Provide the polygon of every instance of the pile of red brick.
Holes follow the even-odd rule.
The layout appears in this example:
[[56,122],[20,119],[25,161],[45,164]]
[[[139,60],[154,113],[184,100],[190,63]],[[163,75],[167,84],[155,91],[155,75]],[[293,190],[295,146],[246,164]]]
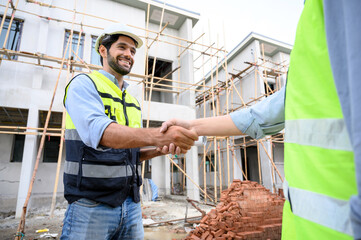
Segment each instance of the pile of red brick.
[[222,192],[219,204],[206,215],[202,219],[199,226],[195,229],[187,236],[186,240],[193,240],[204,239],[208,240],[212,239],[223,240],[234,239],[238,240],[243,239],[281,239],[282,211],[284,200],[280,197],[269,192],[269,190],[260,185],[256,182],[235,180],[230,187],[230,188]]

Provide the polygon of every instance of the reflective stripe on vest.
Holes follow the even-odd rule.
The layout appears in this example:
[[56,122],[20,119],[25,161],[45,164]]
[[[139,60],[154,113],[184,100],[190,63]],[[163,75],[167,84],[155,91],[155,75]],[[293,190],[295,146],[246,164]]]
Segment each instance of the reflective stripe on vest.
[[295,120],[287,120],[287,123],[285,127],[285,142],[311,146],[320,147],[327,149],[341,150],[348,151],[352,151],[352,148],[344,121],[344,119],[299,119]]
[[77,130],[75,129],[66,129],[65,132],[65,139],[67,140],[71,140],[82,141]]
[[286,240],[301,239],[351,239],[352,233],[350,226],[349,205],[348,201],[352,195],[357,193],[353,153],[343,119],[342,111],[333,78],[328,49],[323,12],[323,0],[307,0],[299,21],[293,49],[291,53],[286,89],[285,108],[285,136],[284,169],[289,188],[285,187],[284,191],[289,198],[285,205],[283,218],[282,239]]
[[329,196],[301,189],[288,186],[288,182],[285,180],[283,184],[284,195],[287,201],[289,201],[292,209],[292,213],[300,217],[319,224],[324,226],[349,235],[352,236],[353,232],[351,226],[350,217],[349,219],[350,210],[349,201],[333,198]]
[[[98,165],[86,164],[82,164],[82,177],[101,178],[110,178],[129,177],[133,176],[132,168],[128,165],[124,166],[118,166]],[[79,171],[79,163],[77,162],[65,161],[64,169],[64,173],[74,175],[78,175]],[[138,165],[138,172],[141,172],[141,167],[142,166]],[[135,170],[136,165],[133,165]]]

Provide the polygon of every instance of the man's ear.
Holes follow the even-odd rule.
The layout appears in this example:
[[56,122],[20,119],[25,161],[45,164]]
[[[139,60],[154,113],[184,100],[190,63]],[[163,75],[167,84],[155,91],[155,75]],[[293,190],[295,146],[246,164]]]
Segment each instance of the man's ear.
[[103,59],[107,57],[107,50],[105,46],[104,45],[100,45],[99,47],[99,51],[100,55],[104,58]]

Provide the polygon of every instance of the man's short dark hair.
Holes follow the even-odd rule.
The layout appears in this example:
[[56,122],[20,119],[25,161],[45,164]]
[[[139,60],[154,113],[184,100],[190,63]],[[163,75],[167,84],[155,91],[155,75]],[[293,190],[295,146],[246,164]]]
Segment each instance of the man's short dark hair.
[[[120,36],[124,36],[129,37],[129,36],[122,34],[116,34],[110,35],[106,34],[99,45],[104,45],[107,50],[108,53],[109,51],[109,50],[113,43],[114,43],[118,40]],[[103,65],[103,59],[101,55],[100,56],[100,60],[102,67]],[[130,37],[134,42],[136,46],[138,44],[134,39]]]

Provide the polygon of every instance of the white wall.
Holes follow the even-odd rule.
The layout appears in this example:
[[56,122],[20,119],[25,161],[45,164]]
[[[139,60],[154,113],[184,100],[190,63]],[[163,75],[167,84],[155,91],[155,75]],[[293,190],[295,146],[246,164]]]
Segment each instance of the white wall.
[[[59,70],[47,68],[16,62],[2,61],[0,67],[0,106],[16,108],[31,109],[34,113],[41,110],[48,111]],[[27,147],[24,154],[29,160],[27,169],[21,169],[22,163],[10,163],[10,157],[13,141],[13,136],[0,134],[0,171],[2,172],[0,180],[1,211],[14,211],[19,192],[23,201],[27,191],[28,176],[33,167],[40,137],[33,137],[32,144]],[[20,51],[39,53],[59,58],[63,57],[65,30],[72,28],[72,23],[67,23],[47,20],[18,11],[16,17],[24,20],[20,47]],[[143,10],[123,5],[115,1],[105,0],[88,0],[84,9],[86,0],[79,0],[76,5],[77,11],[87,13],[138,27],[145,28],[146,12]],[[164,121],[174,117],[190,119],[195,118],[195,109],[188,105],[180,105],[151,102],[144,102],[142,113],[145,120],[148,116],[148,110],[150,120]],[[50,207],[51,197],[54,185],[56,167],[56,163],[44,163],[41,159],[34,187],[32,199],[43,199],[40,203]],[[77,15],[75,19],[78,23],[82,20],[84,24],[83,30],[85,35],[83,60],[90,64],[91,52],[91,35],[100,35],[101,29],[112,23],[108,21],[94,18],[87,16]],[[54,8],[41,7],[35,4],[20,1],[18,8],[44,16],[48,16],[54,19],[72,21],[73,13]],[[161,43],[153,45],[149,52],[149,56],[172,61],[174,68],[178,66],[179,47]],[[159,164],[167,173],[166,177],[155,180],[164,194],[169,194],[170,181],[169,174],[169,160],[162,158],[153,160],[153,169],[157,174],[165,175],[154,170]],[[67,76],[66,70],[62,70],[52,109],[53,111],[62,112],[63,108],[62,102],[67,79],[71,79],[71,75]],[[143,47],[137,50],[132,73],[144,74],[145,60],[145,48]],[[166,28],[164,33],[171,35],[191,38],[192,27],[187,19],[182,35],[178,30]],[[142,85],[129,80],[130,86],[127,90],[142,103]],[[46,2],[57,6],[69,9],[74,9],[74,1],[53,0]],[[192,61],[186,66],[182,66],[181,80],[188,79],[193,73]],[[63,191],[62,178],[63,165],[62,163],[58,191],[58,196],[62,196]],[[26,171],[26,178],[22,188],[18,188],[22,171]],[[41,64],[59,67],[59,64],[42,60]],[[177,40],[166,37],[160,37],[163,40],[179,44]],[[158,31],[159,25],[150,23],[149,28]],[[141,37],[146,35],[144,30],[134,29]],[[73,30],[79,32],[81,29],[79,25],[74,25]],[[173,73],[173,79],[178,80],[178,72]],[[37,201],[32,201],[32,206],[36,207]],[[65,154],[64,149],[62,161],[64,164]],[[37,59],[31,61],[37,64]],[[196,155],[196,150],[190,153]],[[98,28],[84,26],[90,25]],[[192,98],[187,101],[193,102]],[[18,208],[22,205],[18,203]]]

